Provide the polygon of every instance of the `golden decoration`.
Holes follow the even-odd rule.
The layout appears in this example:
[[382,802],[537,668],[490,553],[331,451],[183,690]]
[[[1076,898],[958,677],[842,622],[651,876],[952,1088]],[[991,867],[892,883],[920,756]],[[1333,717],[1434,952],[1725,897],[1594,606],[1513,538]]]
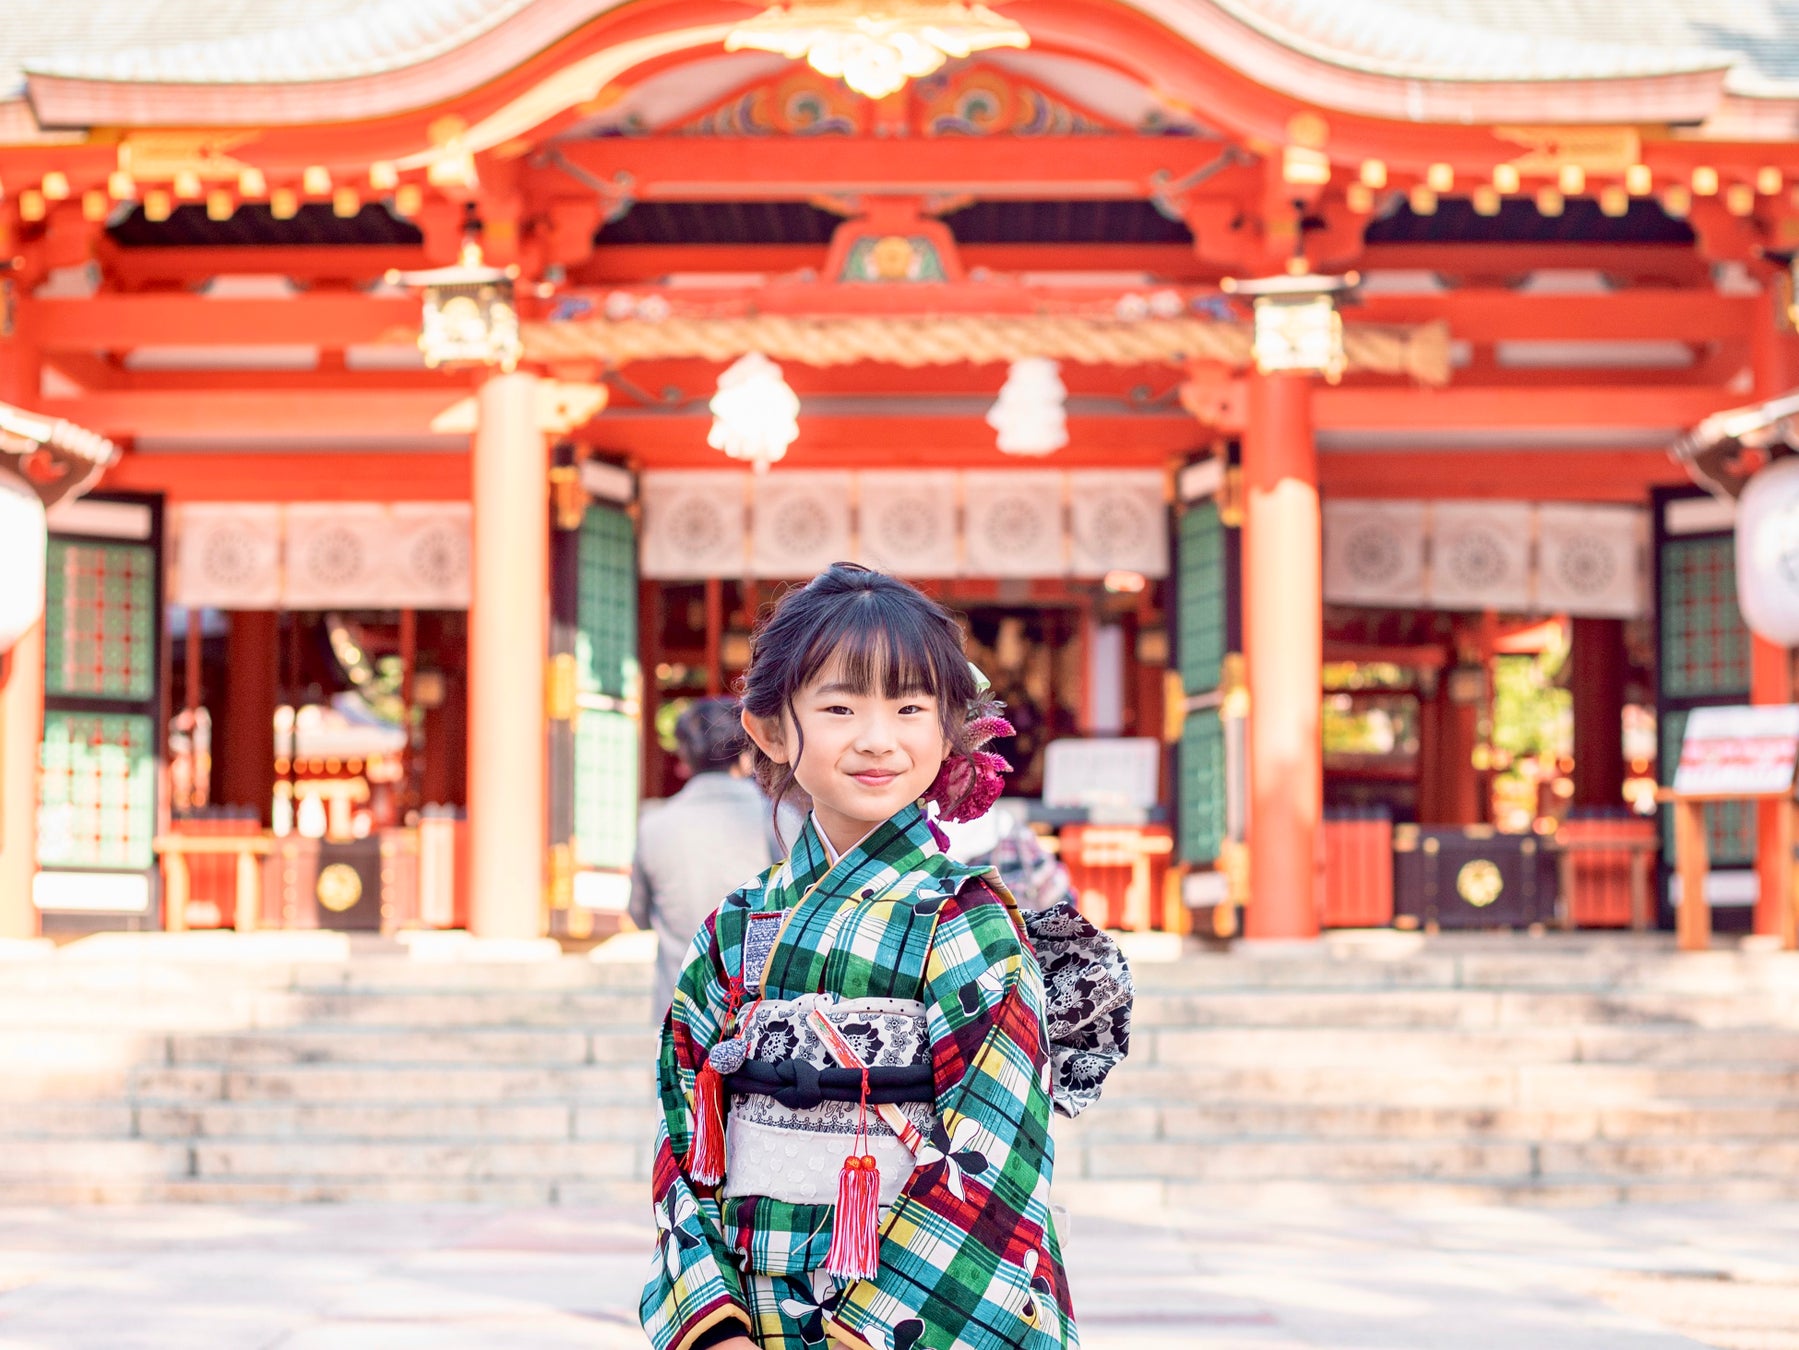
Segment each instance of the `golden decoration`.
[[362,897],[363,889],[361,877],[350,865],[335,862],[320,871],[315,892],[319,903],[334,913],[342,913],[354,907]]
[[731,30],[723,43],[727,51],[751,49],[775,52],[791,60],[805,59],[818,73],[843,80],[853,91],[876,100],[898,91],[906,82],[933,74],[949,60],[996,47],[1027,48],[1031,39],[1022,26],[983,5],[941,0],[796,0],[788,5],[773,5],[761,14]]
[[1484,908],[1496,902],[1504,888],[1503,878],[1498,866],[1488,859],[1476,859],[1467,863],[1459,870],[1456,881],[1457,894],[1468,903],[1477,908]]
[[1641,159],[1641,137],[1633,127],[1583,127],[1495,126],[1494,136],[1522,147],[1525,152],[1509,161],[1524,176],[1558,177],[1565,165],[1579,166],[1584,175],[1620,176]]

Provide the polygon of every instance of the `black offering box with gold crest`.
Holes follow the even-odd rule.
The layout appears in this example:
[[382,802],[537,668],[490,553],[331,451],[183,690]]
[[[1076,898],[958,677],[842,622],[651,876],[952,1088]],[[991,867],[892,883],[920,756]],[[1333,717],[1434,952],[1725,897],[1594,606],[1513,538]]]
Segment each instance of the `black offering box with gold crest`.
[[1395,927],[1461,929],[1527,926],[1551,922],[1556,917],[1557,873],[1551,842],[1535,834],[1503,834],[1489,827],[1423,827],[1407,824],[1394,827],[1394,867]]

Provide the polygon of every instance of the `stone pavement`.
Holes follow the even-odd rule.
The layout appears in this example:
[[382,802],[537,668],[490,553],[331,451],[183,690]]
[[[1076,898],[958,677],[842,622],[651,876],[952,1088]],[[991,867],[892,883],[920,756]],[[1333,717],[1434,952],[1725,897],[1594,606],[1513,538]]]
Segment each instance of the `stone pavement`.
[[[1578,1210],[1474,1208],[1392,1211],[1275,1207],[1177,1214],[1142,1206],[1121,1190],[1108,1214],[1084,1207],[1071,1217],[1067,1247],[1077,1309],[1087,1350],[1311,1350],[1319,1348],[1499,1350],[1658,1350],[1707,1345],[1739,1350],[1799,1350],[1799,1206],[1622,1207]],[[643,1348],[634,1306],[653,1231],[638,1206],[548,1209],[390,1206],[0,1208],[0,1350],[519,1350]]]

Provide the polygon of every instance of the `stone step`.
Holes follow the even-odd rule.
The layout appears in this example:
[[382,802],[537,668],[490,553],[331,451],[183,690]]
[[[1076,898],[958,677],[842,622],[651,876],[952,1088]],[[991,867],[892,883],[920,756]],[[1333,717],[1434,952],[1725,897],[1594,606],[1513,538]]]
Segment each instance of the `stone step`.
[[481,1066],[401,1067],[379,1064],[300,1064],[234,1069],[206,1066],[140,1069],[131,1075],[130,1094],[138,1102],[174,1104],[216,1101],[291,1103],[457,1103],[566,1101],[576,1103],[653,1103],[655,1067],[647,1061],[612,1065],[522,1066],[498,1065]]
[[1377,1101],[1407,1107],[1571,1107],[1626,1106],[1673,1100],[1753,1100],[1775,1105],[1799,1105],[1799,1065],[1788,1063],[1683,1067],[1596,1063],[1483,1065],[1447,1063],[1409,1064],[1396,1053],[1384,1064],[1286,1064],[1275,1060],[1263,1065],[1126,1063],[1107,1081],[1107,1101],[1290,1102],[1349,1105]]
[[[145,1104],[130,1108],[91,1108],[119,1113],[94,1116],[85,1133],[130,1133],[144,1138],[187,1139],[459,1140],[583,1140],[643,1142],[652,1138],[660,1111],[653,1103],[580,1103],[563,1097],[543,1100],[475,1103],[430,1100],[395,1103],[317,1103],[210,1102],[180,1105]],[[0,1115],[0,1136],[50,1132],[59,1118],[54,1116],[13,1126]],[[72,1117],[65,1119],[71,1127],[80,1122]]]
[[1777,1108],[1755,1100],[1707,1106],[1687,1104],[1578,1109],[1554,1107],[1530,1108],[1406,1107],[1383,1105],[1318,1105],[1307,1103],[1116,1103],[1107,1099],[1077,1120],[1056,1120],[1054,1132],[1059,1144],[1105,1145],[1124,1148],[1158,1140],[1196,1141],[1248,1137],[1520,1140],[1773,1139],[1799,1135],[1799,1103]]
[[638,1141],[598,1140],[466,1141],[324,1140],[194,1140],[190,1145],[193,1175],[205,1178],[269,1179],[355,1177],[406,1179],[440,1178],[465,1181],[635,1179],[648,1180],[652,1139],[647,1136]]
[[172,1064],[235,1067],[315,1063],[422,1064],[497,1064],[514,1066],[588,1064],[652,1064],[656,1055],[657,1035],[648,1028],[606,1028],[590,1031],[569,1027],[452,1027],[441,1030],[412,1027],[338,1027],[248,1031],[214,1035],[178,1033],[168,1037],[168,1059]]
[[1535,1143],[1515,1140],[1345,1139],[1275,1139],[1222,1136],[1210,1140],[1146,1141],[1123,1147],[1099,1144],[1057,1149],[1057,1176],[1072,1179],[1306,1180],[1503,1182],[1594,1177],[1610,1180],[1731,1178],[1799,1181],[1799,1140],[1626,1141],[1597,1140]]
[[1799,1064],[1799,1032],[1765,1028],[1694,1028],[1668,1024],[1597,1027],[1577,1025],[1483,1030],[1416,1028],[1133,1027],[1130,1058],[1135,1062],[1224,1066],[1268,1064],[1405,1065],[1420,1069],[1435,1065],[1500,1065],[1591,1062],[1657,1063],[1670,1065],[1759,1064]]

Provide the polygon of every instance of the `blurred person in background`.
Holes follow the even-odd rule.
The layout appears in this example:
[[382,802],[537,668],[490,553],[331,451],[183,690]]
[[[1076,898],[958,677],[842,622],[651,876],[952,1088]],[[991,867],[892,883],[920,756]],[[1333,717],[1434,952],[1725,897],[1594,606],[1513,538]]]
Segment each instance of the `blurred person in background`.
[[769,801],[754,780],[740,775],[745,742],[737,702],[727,697],[699,700],[682,713],[675,726],[676,753],[690,778],[674,796],[647,806],[640,818],[628,915],[638,927],[654,929],[658,942],[653,998],[655,1019],[660,1022],[672,1000],[674,986],[693,936],[720,899],[765,869],[779,854]]

